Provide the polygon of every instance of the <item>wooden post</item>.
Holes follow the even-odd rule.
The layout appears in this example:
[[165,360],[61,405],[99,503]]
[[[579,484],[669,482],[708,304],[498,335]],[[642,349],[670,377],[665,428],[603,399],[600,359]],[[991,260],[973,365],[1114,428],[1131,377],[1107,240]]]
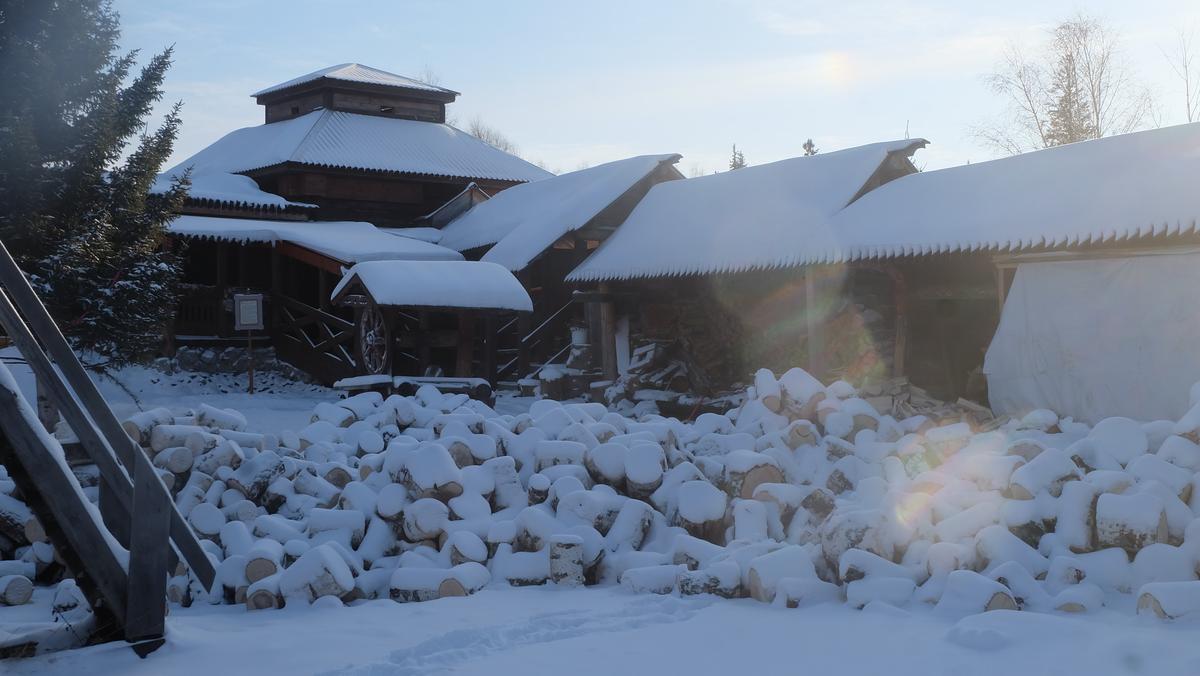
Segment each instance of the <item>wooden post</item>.
[[475,322],[475,318],[472,312],[467,310],[459,310],[458,315],[458,331],[456,361],[456,376],[461,377],[473,377]]
[[330,297],[329,273],[322,269],[318,269],[318,288],[319,302],[318,307],[323,311],[328,312],[331,306]]
[[166,591],[168,572],[169,513],[170,505],[168,496],[162,491],[159,477],[151,465],[141,464],[134,471],[133,510],[137,517],[130,534],[125,637],[130,642],[158,639],[160,643],[146,647],[152,649],[160,645],[165,631]]
[[248,368],[248,394],[255,394],[254,377],[254,356],[252,343],[253,335],[251,330],[247,330],[247,346]]
[[418,312],[418,329],[416,337],[417,346],[418,368],[418,376],[424,376],[427,368],[431,365],[431,351],[429,331],[430,327],[429,313],[423,309]]
[[905,374],[908,333],[907,286],[901,270],[891,266],[893,284],[894,304],[896,314],[895,325],[895,335],[893,365],[893,377],[899,377]]
[[819,316],[819,307],[815,269],[811,266],[805,269],[804,277],[805,293],[805,310],[808,351],[808,363],[807,367],[810,374],[823,381],[824,375],[823,353],[824,349],[823,332],[822,328],[823,318]]
[[[611,381],[617,379],[616,346],[616,325],[615,308],[612,300],[607,298],[600,303],[600,318],[601,330],[600,343],[602,367],[604,378]],[[602,294],[606,294],[610,291],[608,283],[603,282],[598,285],[598,291]]]
[[498,341],[498,327],[495,312],[488,312],[484,319],[484,332],[485,336],[484,343],[483,368],[484,376],[495,389],[497,383],[497,375],[498,361],[497,357]]
[[523,313],[518,318],[517,322],[518,360],[518,370],[516,376],[518,380],[525,377],[530,373],[531,367],[531,361],[530,348],[525,339],[529,332],[531,327],[530,315]]
[[227,337],[230,331],[231,321],[225,307],[228,284],[228,244],[222,241],[217,243],[216,280],[218,309],[217,336],[222,337]]
[[271,288],[269,297],[270,305],[270,324],[268,328],[273,336],[276,335],[281,311],[281,300],[284,295],[282,265],[282,260],[277,248],[271,246],[270,257]]

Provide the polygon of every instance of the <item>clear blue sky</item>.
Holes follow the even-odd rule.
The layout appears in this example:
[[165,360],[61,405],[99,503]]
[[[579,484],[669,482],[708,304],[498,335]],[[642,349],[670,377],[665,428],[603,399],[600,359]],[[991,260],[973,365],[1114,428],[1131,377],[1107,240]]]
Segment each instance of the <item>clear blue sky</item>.
[[414,77],[431,68],[444,85],[463,93],[449,111],[463,125],[476,114],[514,140],[523,156],[560,172],[635,154],[679,152],[684,173],[724,169],[734,142],[752,165],[797,155],[808,136],[824,151],[912,134],[933,142],[917,156],[918,163],[932,169],[995,156],[975,140],[971,129],[1001,113],[1001,103],[983,82],[1008,42],[1034,44],[1054,23],[1083,9],[1120,30],[1129,64],[1157,94],[1159,125],[1183,122],[1182,92],[1162,51],[1172,49],[1180,27],[1200,26],[1200,2],[1183,0],[1123,2],[1009,1],[1005,2],[921,1],[808,2],[699,0],[672,2],[609,0],[602,2],[544,1],[539,2],[115,0],[122,17],[124,45],[149,53],[174,43],[177,57],[166,84],[166,101],[184,100],[184,125],[175,160],[191,154],[232,129],[262,123],[262,111],[248,95],[255,90],[337,62],[358,62]]

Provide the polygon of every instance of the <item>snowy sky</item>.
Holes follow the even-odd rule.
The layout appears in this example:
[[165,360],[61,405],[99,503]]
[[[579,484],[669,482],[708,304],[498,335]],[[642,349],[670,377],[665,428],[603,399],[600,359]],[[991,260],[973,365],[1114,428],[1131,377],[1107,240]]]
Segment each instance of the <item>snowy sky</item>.
[[1034,43],[1056,22],[1083,8],[1120,29],[1128,62],[1157,95],[1160,125],[1183,122],[1182,90],[1163,53],[1174,49],[1179,28],[1195,27],[1200,43],[1200,4],[1193,0],[946,2],[729,0],[564,2],[554,0],[504,3],[486,2],[277,0],[254,2],[231,0],[115,0],[123,23],[125,45],[148,53],[174,43],[177,62],[167,78],[166,101],[184,100],[184,124],[175,159],[188,156],[234,128],[262,123],[262,111],[248,95],[255,90],[328,65],[354,61],[415,77],[432,68],[444,85],[463,93],[449,111],[462,127],[476,114],[517,142],[521,156],[560,172],[636,154],[679,152],[684,173],[724,169],[734,142],[752,165],[797,155],[809,135],[823,151],[910,135],[928,138],[933,144],[916,157],[920,166],[938,168],[995,156],[972,135],[972,128],[1001,114],[1001,102],[983,83],[1007,42]]

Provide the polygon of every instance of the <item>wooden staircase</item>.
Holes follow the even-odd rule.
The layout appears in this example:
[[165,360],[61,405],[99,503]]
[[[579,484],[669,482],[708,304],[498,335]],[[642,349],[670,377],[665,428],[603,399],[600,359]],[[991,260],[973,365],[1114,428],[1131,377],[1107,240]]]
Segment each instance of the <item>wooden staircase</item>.
[[121,426],[4,245],[0,241],[0,324],[27,362],[49,401],[57,407],[100,473],[100,517],[85,497],[65,460],[61,446],[43,429],[32,406],[22,396],[6,367],[0,364],[0,457],[25,499],[97,614],[88,642],[124,639],[143,657],[164,642],[167,579],[180,557],[205,588],[211,588],[215,575],[213,564],[172,501],[149,459]]

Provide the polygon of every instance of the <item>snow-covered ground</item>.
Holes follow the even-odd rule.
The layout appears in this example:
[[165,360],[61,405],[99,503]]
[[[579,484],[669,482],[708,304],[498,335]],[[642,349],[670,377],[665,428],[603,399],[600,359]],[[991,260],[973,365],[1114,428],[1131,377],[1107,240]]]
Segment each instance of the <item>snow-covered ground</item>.
[[[877,429],[856,430],[871,413],[845,384],[831,384],[819,452],[810,423],[766,413],[770,398],[794,399],[811,381],[760,377],[750,406],[734,417],[742,432],[700,434],[701,424],[670,424],[669,448],[727,476],[686,481],[672,501],[650,497],[648,503],[694,526],[724,518],[728,550],[687,537],[659,513],[639,552],[620,545],[611,531],[604,541],[612,560],[600,568],[601,585],[587,588],[509,587],[502,578],[523,577],[489,554],[492,583],[474,595],[401,605],[352,580],[378,600],[341,601],[324,595],[313,604],[292,594],[282,610],[248,611],[245,604],[220,605],[220,596],[170,607],[166,645],[142,661],[120,642],[0,663],[0,673],[29,674],[404,674],[689,674],[808,672],[827,674],[1200,674],[1200,614],[1160,594],[1173,622],[1134,608],[1141,583],[1197,580],[1193,507],[1160,486],[1191,498],[1200,449],[1181,438],[1166,445],[1167,426],[1191,435],[1200,429],[1200,408],[1178,423],[1147,425],[1117,419],[1090,430],[1042,411],[1005,430],[1024,444],[1000,444],[995,432],[972,436],[954,426],[921,431],[920,448],[948,454],[940,474],[925,467],[913,441],[881,441],[904,431],[885,416],[873,418]],[[243,412],[249,430],[276,433],[307,428],[314,412],[347,412],[330,405],[339,395],[330,389],[266,378],[258,395],[244,394],[244,381],[230,376],[172,375],[132,366],[98,382],[120,416],[163,405],[178,412],[204,403]],[[903,525],[933,547],[910,544],[902,561],[890,563],[867,551],[868,542],[840,557],[843,588],[831,604],[803,594],[822,592],[812,565],[833,542],[813,543],[810,524],[783,529],[762,506],[794,502],[796,490],[841,484],[835,516],[890,498],[881,490],[890,484],[896,498],[942,495],[931,511],[902,499],[890,530]],[[1152,494],[1174,499],[1162,518],[1160,538],[1133,561],[1111,566],[1112,548],[1074,557],[1064,547],[1087,532],[1069,528],[1076,493],[1093,484],[1116,508]],[[526,449],[515,433],[489,427],[525,465],[521,494],[551,486],[540,471],[569,470],[580,458],[559,467],[558,455],[572,450],[570,425],[546,440],[558,405],[502,397],[495,413],[514,428],[520,416],[538,442]],[[714,572],[749,566],[751,595],[758,575],[775,601],[684,594],[671,557],[686,551],[708,560],[700,568]],[[568,493],[622,501],[607,485],[591,488],[561,476],[545,504],[490,515],[499,525],[517,522],[541,539],[562,534]],[[782,471],[783,482],[751,499],[724,498],[730,473],[769,459],[744,449],[758,445]],[[1041,538],[1042,553],[1021,543],[996,522],[1020,528],[1025,522],[1005,516],[1013,506],[1051,509],[1059,524]],[[37,588],[32,604],[0,609],[0,630],[49,620],[53,589]],[[368,554],[384,571],[448,567],[437,550],[416,542],[402,548],[422,550],[428,561]],[[621,454],[627,491],[645,482],[638,444]],[[666,595],[650,594],[636,583],[635,571],[671,573]],[[979,612],[996,589],[1018,600],[1024,610]],[[1070,458],[1057,468],[1060,445],[1102,467],[1084,477]],[[586,454],[600,475],[609,471],[607,453]],[[468,463],[460,480],[472,490],[481,466]],[[366,475],[360,484],[387,489],[393,480]],[[432,418],[398,436],[431,434]],[[644,415],[640,435],[667,424]],[[1054,610],[1068,600],[1086,606],[1073,614]],[[30,397],[28,369],[13,368]],[[681,454],[668,474],[692,466]],[[1083,583],[1070,577],[1073,565],[1088,574]],[[867,577],[853,582],[847,566],[859,568]],[[314,543],[330,540],[310,523]],[[361,428],[335,428],[339,435],[362,434]],[[707,509],[711,492],[719,499],[716,511]],[[205,503],[223,526],[227,516]],[[1004,581],[1008,590],[970,569]],[[237,562],[216,546],[214,556]],[[969,586],[949,591],[957,578]],[[1029,464],[1012,456],[1029,452]],[[768,433],[767,421],[784,426]],[[882,462],[886,475],[869,469]],[[802,607],[784,608],[795,597]]]
[[404,604],[384,600],[363,602],[348,608],[289,607],[277,612],[249,612],[242,606],[171,607],[167,645],[141,661],[123,644],[108,644],[0,664],[4,673],[49,675],[106,674],[170,676],[218,673],[222,676],[277,674],[348,674],[357,676],[559,674],[578,676],[774,673],[1005,676],[1151,674],[1165,676],[1200,674],[1199,622],[1168,624],[1111,609],[1079,616],[997,611],[954,620],[926,611],[872,605],[859,612],[840,604],[789,610],[742,599],[636,595],[615,587],[566,590],[544,588],[488,589],[469,597]]
[[[164,407],[174,410],[194,408],[204,403],[238,410],[246,416],[250,432],[271,432],[286,429],[301,429],[309,423],[313,407],[319,402],[334,400],[341,396],[338,391],[322,386],[290,381],[274,373],[256,373],[256,393],[248,394],[246,375],[206,374],[184,371],[172,375],[145,366],[131,365],[102,374],[92,372],[93,380],[120,420],[142,410]],[[31,370],[23,364],[17,349],[10,347],[0,350],[0,357],[9,367],[29,401],[34,401],[35,391]],[[527,398],[502,396],[495,407],[499,413],[515,414],[527,410],[531,400]]]

